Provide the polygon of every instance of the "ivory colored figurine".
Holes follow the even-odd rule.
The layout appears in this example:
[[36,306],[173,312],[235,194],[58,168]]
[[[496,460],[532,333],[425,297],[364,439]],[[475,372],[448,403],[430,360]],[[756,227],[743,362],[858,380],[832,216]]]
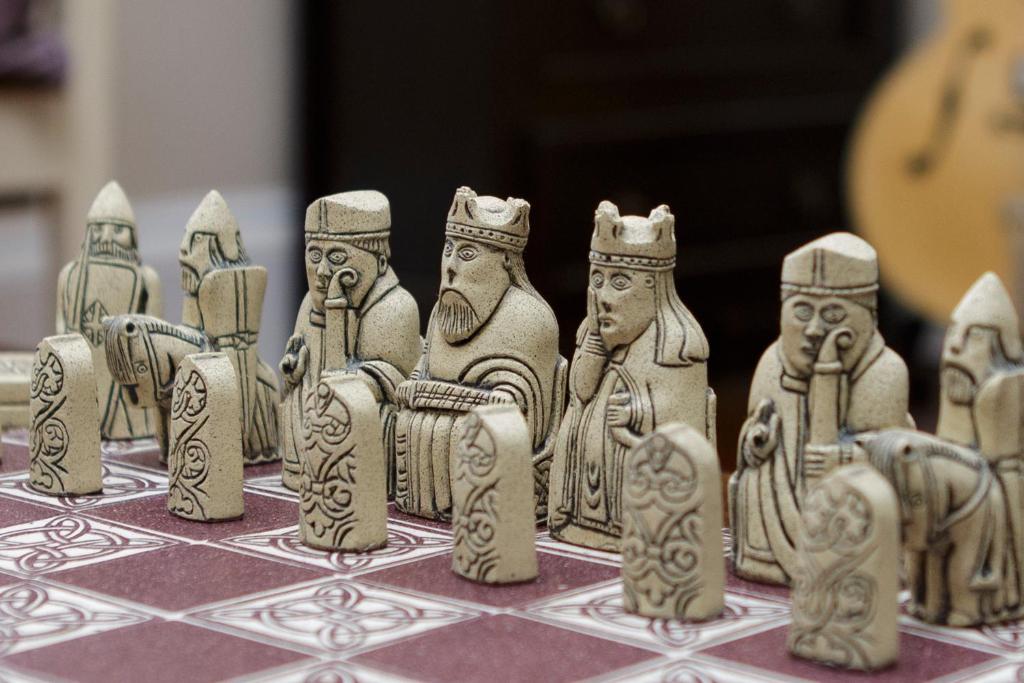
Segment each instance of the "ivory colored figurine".
[[30,423],[29,403],[32,368],[35,356],[34,352],[0,352],[0,431],[15,428],[27,428]]
[[720,615],[724,605],[725,565],[721,532],[723,520],[720,471],[717,454],[703,434],[683,423],[669,423],[660,427],[640,442],[629,455],[625,466],[623,496],[622,570],[625,610],[647,617],[669,619],[704,620]]
[[797,540],[797,563],[792,592],[792,620],[788,636],[790,652],[800,657],[843,668],[873,671],[895,663],[898,655],[899,567],[900,523],[896,497],[891,485],[867,463],[856,463],[833,470],[809,491],[801,513],[802,522]]
[[587,315],[576,333],[576,349],[569,378],[569,404],[558,435],[551,475],[551,500],[548,519],[551,535],[563,541],[606,550],[619,550],[622,530],[622,483],[627,454],[650,432],[665,424],[682,421],[715,443],[715,397],[707,382],[708,343],[699,324],[679,298],[672,278],[677,255],[673,216],[665,204],[654,209],[648,217],[620,216],[617,207],[606,200],[597,207],[591,244]]
[[780,338],[763,353],[754,375],[748,401],[748,417],[740,432],[737,468],[729,483],[730,525],[733,531],[733,559],[735,574],[754,581],[788,585],[797,567],[795,546],[803,501],[811,484],[840,464],[851,462],[856,452],[851,439],[860,432],[912,425],[907,409],[909,382],[905,363],[886,345],[876,326],[878,268],[875,250],[863,240],[849,233],[833,233],[804,245],[787,256],[782,267]]
[[30,400],[31,422],[29,434],[29,483],[32,488],[42,493],[59,496],[96,494],[102,491],[102,473],[100,459],[99,413],[90,344],[78,333],[46,337],[38,345],[33,366]]
[[480,583],[503,584],[529,581],[537,578],[538,566],[535,545],[534,482],[529,433],[521,412],[514,405],[490,405],[474,409],[465,421],[463,433],[452,459],[452,482],[454,548],[451,567],[457,575]]
[[534,470],[536,509],[539,517],[546,511],[548,471],[564,395],[565,361],[558,354],[558,326],[552,310],[528,280],[522,256],[529,236],[529,203],[520,199],[479,196],[464,186],[457,190],[447,218],[439,294],[428,324],[424,352],[412,375],[396,391],[402,407],[396,422],[396,503],[401,510],[421,517],[450,519],[452,505],[449,463],[465,421],[473,408],[493,404],[514,405],[523,413],[528,429]]
[[102,437],[108,439],[133,439],[155,435],[158,415],[153,411],[134,405],[123,388],[111,378],[103,348],[105,330],[102,324],[103,318],[122,314],[162,315],[161,288],[157,274],[152,268],[142,265],[139,256],[135,219],[131,206],[117,181],[110,181],[100,191],[88,212],[86,234],[79,257],[65,265],[58,278],[56,334],[81,333],[92,349],[100,413]]
[[198,353],[186,356],[178,367],[173,392],[170,429],[168,510],[175,515],[187,519],[205,522],[225,521],[240,518],[244,513],[243,490],[243,464],[241,435],[236,425],[240,422],[241,404],[234,367],[225,353]]
[[235,368],[241,407],[240,427],[245,465],[278,459],[278,381],[274,370],[257,356],[257,346],[263,297],[266,286],[265,268],[251,265],[242,245],[237,223],[220,194],[213,190],[205,197],[188,222],[179,254],[184,292],[183,325],[175,325],[151,316],[131,315],[117,316],[106,321],[106,357],[113,376],[137,405],[160,408],[161,418],[159,431],[164,461],[167,456],[167,434],[175,372],[186,355],[207,351],[220,351],[226,354]]
[[394,426],[397,413],[395,389],[412,371],[422,351],[417,303],[401,285],[389,262],[391,217],[387,197],[373,190],[345,192],[317,199],[307,209],[305,223],[305,266],[309,291],[304,297],[280,367],[285,383],[282,417],[282,484],[296,491],[299,487],[304,408],[325,370],[343,370],[365,379],[379,407],[383,429],[384,451],[388,465],[388,490],[394,492]]
[[366,551],[385,546],[387,539],[387,511],[386,470],[379,405],[367,383],[355,374],[327,373],[307,396],[302,427],[300,496],[299,500],[300,540],[311,547],[329,550]]

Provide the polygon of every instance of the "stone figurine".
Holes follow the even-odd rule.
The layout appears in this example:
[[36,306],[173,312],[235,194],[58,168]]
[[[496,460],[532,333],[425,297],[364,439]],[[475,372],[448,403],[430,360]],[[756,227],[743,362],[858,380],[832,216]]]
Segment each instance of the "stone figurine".
[[376,191],[350,191],[317,199],[307,208],[305,224],[305,267],[308,286],[280,367],[286,385],[282,407],[283,485],[297,491],[301,474],[301,448],[305,407],[325,371],[343,371],[360,377],[366,382],[380,410],[384,455],[388,464],[388,491],[394,493],[394,426],[397,413],[396,387],[411,373],[422,351],[417,303],[401,285],[389,262],[391,217],[387,197]]
[[708,343],[699,324],[678,296],[673,278],[677,252],[673,216],[665,204],[654,209],[648,217],[620,216],[616,206],[605,200],[597,208],[591,245],[587,313],[576,334],[576,349],[569,378],[569,404],[558,435],[551,475],[551,496],[548,521],[551,535],[563,541],[608,550],[619,550],[622,527],[622,485],[627,456],[646,434],[665,424],[682,421],[715,444],[715,397],[707,382]]
[[29,484],[35,490],[49,495],[62,496],[95,494],[102,491],[102,472],[100,458],[99,412],[90,344],[83,335],[76,333],[47,337],[38,345],[32,371],[30,398],[31,423],[29,434]]
[[465,421],[463,433],[452,459],[452,527],[454,539],[452,570],[460,576],[480,583],[503,584],[529,581],[537,578],[538,566],[535,544],[534,483],[531,445],[527,426],[517,406],[497,404],[474,408]]
[[162,315],[161,288],[156,271],[140,262],[134,213],[120,185],[111,180],[99,192],[87,214],[86,237],[79,257],[65,265],[58,277],[56,327],[57,334],[81,333],[92,349],[100,413],[101,437],[108,439],[133,439],[153,436],[157,427],[156,411],[134,405],[125,392],[110,376],[103,348],[105,331],[101,321],[106,317],[122,314]]
[[241,433],[235,426],[241,421],[241,402],[234,365],[225,353],[191,353],[179,364],[173,388],[170,426],[168,510],[177,517],[204,522],[226,521],[239,518],[244,514],[243,486],[243,463]]
[[878,265],[875,250],[863,240],[849,233],[833,233],[804,245],[786,257],[782,268],[780,338],[763,353],[755,372],[748,400],[749,415],[740,432],[737,469],[729,483],[730,524],[733,531],[733,563],[737,576],[766,583],[789,584],[797,567],[795,546],[803,502],[810,485],[839,464],[851,462],[857,452],[851,439],[859,432],[912,425],[908,412],[909,377],[903,360],[887,346],[877,328]]
[[683,423],[669,423],[658,428],[635,447],[626,461],[623,488],[622,574],[625,611],[653,618],[693,620],[708,620],[720,614],[724,606],[725,564],[721,532],[723,520],[720,471],[717,453],[702,433]]
[[319,549],[361,552],[384,547],[387,541],[387,473],[379,402],[367,383],[355,373],[331,372],[324,375],[308,394],[303,411],[302,440],[300,444],[299,537],[303,544]]
[[792,618],[788,636],[788,648],[797,656],[837,667],[861,670],[876,670],[895,663],[898,653],[900,523],[896,497],[891,485],[868,464],[861,462],[841,467],[829,473],[809,491],[801,512],[802,522],[797,540],[797,568],[793,577]]
[[490,404],[514,405],[523,413],[528,429],[534,470],[536,510],[542,517],[547,503],[547,477],[563,400],[565,361],[558,354],[558,326],[553,311],[528,280],[523,259],[529,233],[529,204],[521,199],[478,196],[470,188],[458,188],[447,217],[439,294],[428,323],[424,353],[409,379],[396,390],[401,406],[395,428],[396,454],[396,504],[404,512],[430,518],[449,519],[452,507],[449,462],[471,409]]
[[167,459],[167,435],[175,373],[185,355],[207,351],[220,351],[227,355],[235,369],[241,406],[240,430],[245,465],[278,460],[278,381],[275,371],[258,357],[257,346],[262,305],[267,275],[264,268],[251,265],[242,243],[237,223],[220,194],[213,190],[205,197],[188,222],[179,255],[184,293],[183,324],[175,325],[151,316],[131,315],[116,316],[105,321],[107,363],[115,379],[125,390],[134,404],[160,408],[161,416],[159,431],[163,460]]

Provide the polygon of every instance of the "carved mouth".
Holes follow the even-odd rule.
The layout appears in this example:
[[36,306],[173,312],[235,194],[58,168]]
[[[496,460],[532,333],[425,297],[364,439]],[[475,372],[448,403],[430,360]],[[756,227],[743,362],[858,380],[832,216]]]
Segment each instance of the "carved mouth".
[[130,402],[134,405],[138,406],[138,398],[137,385],[121,385],[127,392]]

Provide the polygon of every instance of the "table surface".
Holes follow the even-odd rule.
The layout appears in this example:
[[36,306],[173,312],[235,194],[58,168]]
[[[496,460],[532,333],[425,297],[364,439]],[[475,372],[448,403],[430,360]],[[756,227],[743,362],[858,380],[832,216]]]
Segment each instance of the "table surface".
[[519,586],[489,587],[468,582],[450,572],[451,529],[391,511],[388,547],[368,554],[326,553],[298,543],[296,495],[280,487],[278,464],[246,468],[244,519],[213,525],[179,520],[165,511],[167,479],[152,443],[104,444],[104,493],[100,496],[55,498],[32,492],[26,481],[28,453],[24,432],[5,435],[0,475],[0,681],[69,680],[215,681],[228,679],[290,681],[556,681],[567,680],[706,681],[870,680],[899,681],[1024,680],[1024,627],[1013,625],[969,630],[937,628],[903,616],[898,666],[872,676],[844,673],[789,657],[785,645],[789,613],[788,590],[729,578],[724,615],[706,623],[652,620],[623,613],[618,556],[554,542],[544,530],[538,531],[539,579]]

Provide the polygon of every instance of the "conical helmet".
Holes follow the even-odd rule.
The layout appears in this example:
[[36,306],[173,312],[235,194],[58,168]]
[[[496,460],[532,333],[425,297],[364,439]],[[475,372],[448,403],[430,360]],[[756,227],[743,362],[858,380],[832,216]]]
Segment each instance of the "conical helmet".
[[1003,351],[1009,360],[1018,361],[1022,354],[1022,347],[1018,314],[1010,296],[1000,278],[994,272],[986,272],[971,287],[954,310],[951,317],[957,328],[964,331],[972,327],[983,327],[993,329],[997,332]]
[[113,223],[128,226],[134,229],[135,223],[134,213],[125,193],[117,181],[111,180],[99,192],[93,202],[87,214],[87,223]]

